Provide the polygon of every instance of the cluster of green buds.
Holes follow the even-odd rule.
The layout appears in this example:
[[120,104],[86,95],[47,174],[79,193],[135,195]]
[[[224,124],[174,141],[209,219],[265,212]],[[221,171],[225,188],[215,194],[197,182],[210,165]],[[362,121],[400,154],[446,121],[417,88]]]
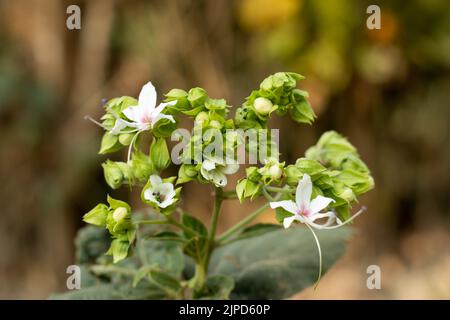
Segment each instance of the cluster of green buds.
[[279,116],[285,115],[287,111],[295,122],[312,124],[316,116],[308,101],[308,96],[307,92],[296,88],[298,79],[299,81],[305,78],[299,74],[290,72],[280,72],[266,78],[261,82],[259,90],[254,90],[241,107],[236,110],[235,121],[237,127],[245,129],[252,128],[266,128],[268,119],[274,111]]
[[131,219],[131,208],[126,202],[114,199],[108,195],[107,201],[108,205],[101,203],[99,204],[83,216],[83,220],[87,223],[101,227],[105,227],[109,232],[113,239],[110,247],[107,253],[108,254],[113,256],[113,261],[117,262],[127,257],[129,249],[135,238],[136,230]]
[[374,182],[369,170],[360,157],[355,147],[345,138],[334,131],[330,131],[323,134],[315,146],[310,147],[306,152],[304,158],[298,159],[294,165],[290,165],[285,168],[286,184],[293,187],[297,185],[299,180],[302,179],[304,174],[308,174],[311,178],[313,185],[313,196],[322,195],[335,200],[330,206],[335,209],[341,219],[346,220],[350,215],[351,206],[357,201],[357,196],[367,192],[374,187]]

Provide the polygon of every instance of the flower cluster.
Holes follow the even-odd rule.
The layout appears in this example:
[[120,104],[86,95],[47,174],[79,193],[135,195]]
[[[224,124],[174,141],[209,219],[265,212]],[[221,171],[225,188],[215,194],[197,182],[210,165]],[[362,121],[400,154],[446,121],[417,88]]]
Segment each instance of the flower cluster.
[[[328,229],[340,227],[353,219],[350,212],[358,196],[373,188],[374,182],[367,167],[360,158],[355,148],[344,137],[333,131],[324,133],[316,145],[308,149],[303,157],[290,165],[280,161],[278,147],[269,133],[269,139],[256,138],[247,145],[242,130],[253,129],[267,132],[268,120],[274,113],[280,116],[287,114],[297,122],[310,124],[315,120],[315,115],[308,101],[308,93],[297,88],[297,81],[303,79],[301,75],[289,72],[280,72],[266,78],[236,111],[234,118],[229,117],[230,108],[225,99],[210,98],[203,88],[193,88],[187,91],[180,89],[171,89],[165,96],[164,102],[158,104],[155,87],[150,82],[144,85],[137,99],[128,96],[112,99],[104,105],[105,113],[98,124],[105,130],[99,153],[109,154],[127,147],[127,161],[106,160],[102,165],[106,182],[114,190],[124,185],[141,187],[141,201],[165,219],[133,220],[132,208],[126,203],[108,196],[108,204],[99,204],[83,217],[86,222],[107,229],[113,239],[108,254],[112,254],[114,263],[122,260],[130,254],[138,227],[142,224],[168,224],[182,229],[182,234],[169,232],[170,238],[183,243],[184,252],[192,257],[200,271],[191,282],[196,291],[205,284],[202,275],[213,249],[242,225],[239,224],[215,240],[215,224],[209,232],[197,219],[183,213],[179,219],[174,218],[174,211],[180,212],[181,185],[193,181],[213,185],[215,192],[216,203],[212,224],[216,223],[222,200],[238,198],[241,202],[265,196],[268,206],[276,210],[276,218],[286,229],[296,222],[314,229]],[[245,176],[239,179],[234,189],[223,190],[230,184],[229,176],[238,172],[240,167],[237,159],[240,148],[249,154],[256,152],[256,162],[245,170]],[[185,137],[176,130],[180,117],[191,118],[193,126]],[[167,142],[168,136],[175,140],[182,140],[182,146],[178,154],[170,153]],[[171,161],[180,164],[176,176],[164,177],[163,172],[171,165]],[[151,142],[147,153],[141,146],[149,137]],[[244,220],[243,226],[255,218],[256,214]]]

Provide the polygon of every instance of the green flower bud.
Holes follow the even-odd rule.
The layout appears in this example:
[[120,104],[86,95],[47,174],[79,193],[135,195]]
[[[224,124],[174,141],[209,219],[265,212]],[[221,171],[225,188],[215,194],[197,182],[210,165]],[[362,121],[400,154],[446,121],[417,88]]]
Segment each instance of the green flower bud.
[[249,180],[253,182],[259,182],[261,178],[261,174],[259,172],[257,167],[249,167],[247,168],[246,169],[246,175],[248,179]]
[[343,192],[341,192],[338,196],[343,199],[347,202],[350,203],[356,200],[356,196],[352,190],[351,188],[345,187]]
[[207,97],[206,91],[204,89],[197,87],[189,90],[187,100],[188,98],[188,100],[194,108],[204,104]]
[[131,133],[123,133],[125,134],[120,134],[118,140],[119,138],[119,142],[123,145],[126,146],[130,145],[131,142],[135,134]]
[[107,183],[112,189],[116,189],[120,187],[123,183],[127,182],[129,177],[129,173],[130,169],[126,163],[122,162],[115,162],[108,160],[102,165],[104,172],[104,176]]
[[164,138],[159,138],[157,139],[155,138],[152,143],[150,147],[150,157],[155,169],[158,171],[161,171],[168,167],[170,163],[170,156],[166,142]]
[[87,223],[92,224],[98,226],[105,226],[109,208],[104,204],[99,204],[83,216],[83,220]]
[[268,99],[263,97],[258,97],[260,98],[256,98],[254,102],[254,107],[257,113],[261,115],[268,115],[272,110],[273,106],[272,102]]
[[212,120],[211,122],[210,120],[209,126],[214,129],[219,129],[219,131],[222,127],[222,124],[218,121],[216,120]]
[[302,173],[300,170],[300,169],[293,165],[290,165],[285,168],[286,183],[291,186],[297,186],[298,182],[301,178],[303,174]]
[[195,121],[197,124],[201,124],[206,121],[207,121],[209,117],[207,112],[203,111],[199,113],[198,113],[196,117],[195,116]]
[[271,159],[266,160],[265,166],[257,170],[261,174],[263,183],[265,184],[269,184],[273,182],[279,182],[283,174],[284,162],[283,163],[279,163],[277,159],[273,158],[269,158]]
[[128,216],[128,212],[127,208],[123,207],[119,207],[115,209],[112,214],[113,220],[118,223],[120,222]]

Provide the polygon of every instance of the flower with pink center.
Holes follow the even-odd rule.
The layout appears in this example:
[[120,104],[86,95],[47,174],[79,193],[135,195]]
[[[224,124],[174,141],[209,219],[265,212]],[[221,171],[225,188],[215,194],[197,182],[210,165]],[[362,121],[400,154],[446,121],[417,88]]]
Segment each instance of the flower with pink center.
[[119,134],[124,128],[129,127],[135,128],[138,132],[152,129],[157,122],[162,119],[167,119],[173,122],[175,122],[174,118],[170,115],[163,114],[162,111],[168,106],[176,105],[177,101],[173,101],[166,103],[161,103],[156,107],[157,95],[155,88],[150,81],[148,83],[144,85],[139,95],[138,101],[138,105],[129,107],[122,111],[123,113],[130,121],[118,118],[113,128],[109,133],[115,134]]
[[[325,229],[330,228],[330,226],[335,220],[340,226],[341,222],[333,211],[329,211],[325,213],[321,213],[322,210],[328,207],[330,203],[334,202],[333,199],[319,195],[315,199],[311,200],[312,188],[312,184],[310,176],[308,174],[304,174],[302,180],[299,181],[296,191],[295,201],[289,200],[270,202],[271,209],[282,208],[294,215],[285,218],[283,222],[284,227],[286,228],[290,227],[293,222],[296,221],[307,224],[318,229]],[[329,218],[325,224],[319,224],[315,222],[316,219]]]

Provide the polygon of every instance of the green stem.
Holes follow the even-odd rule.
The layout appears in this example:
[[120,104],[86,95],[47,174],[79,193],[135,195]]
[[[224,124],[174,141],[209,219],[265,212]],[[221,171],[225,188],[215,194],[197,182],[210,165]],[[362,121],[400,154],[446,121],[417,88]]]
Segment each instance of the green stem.
[[135,224],[164,224],[168,224],[170,223],[166,220],[139,220],[141,221],[136,221]]
[[218,220],[220,213],[223,200],[223,189],[215,187],[215,200],[213,212],[207,239],[205,247],[205,256],[200,259],[196,266],[196,270],[195,275],[193,281],[194,287],[194,291],[201,292],[204,286],[210,258],[215,245],[215,238],[217,227]]
[[285,193],[292,193],[296,190],[294,190],[290,188],[285,188],[269,186],[266,186],[265,189],[266,190],[270,192]]
[[222,194],[222,198],[225,199],[236,199],[238,198],[235,190],[232,190],[228,191],[223,191]]
[[199,236],[199,234],[195,231],[190,228],[189,228],[184,225],[180,223],[171,216],[168,216],[167,218],[167,222],[181,229],[187,233],[187,234],[195,236]]
[[217,238],[218,243],[222,242],[227,239],[242,228],[244,227],[251,222],[261,214],[268,208],[269,208],[269,203],[266,203],[266,204],[257,209],[251,213],[242,220],[227,230],[221,235]]
[[[255,219],[267,209],[271,205],[267,203],[251,213],[242,220],[227,230],[221,235],[217,238],[218,243],[222,243],[236,232],[238,231],[247,225]],[[280,198],[281,194],[282,193],[278,193],[273,199],[270,195],[265,189],[261,189],[265,197],[270,201],[276,201]],[[280,190],[284,190],[286,189],[282,189]]]

